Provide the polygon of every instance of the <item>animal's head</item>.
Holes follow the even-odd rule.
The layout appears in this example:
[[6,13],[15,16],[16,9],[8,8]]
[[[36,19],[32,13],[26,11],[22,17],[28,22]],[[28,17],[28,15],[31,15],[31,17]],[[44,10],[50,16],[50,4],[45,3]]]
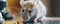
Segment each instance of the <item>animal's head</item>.
[[[33,12],[34,11],[34,7],[36,6],[32,3],[31,2],[28,2],[26,3],[22,6],[22,16],[23,16],[23,18],[25,18],[25,20],[29,20],[29,17],[32,17],[33,14],[32,13],[35,13]],[[26,18],[25,17],[26,17]]]
[[26,3],[22,8],[22,13],[25,13],[27,17],[28,16],[31,15],[31,14],[33,10],[32,10],[34,6],[32,3]]
[[24,16],[31,16],[31,15],[33,12],[35,5],[34,3],[29,2],[25,3],[22,7],[22,14],[24,14]]
[[20,5],[22,6],[22,16],[24,16],[23,19],[26,15],[28,17],[26,17],[29,21],[29,17],[30,17],[36,12],[33,12],[35,8],[34,8],[37,4],[34,2],[24,1],[20,1]]

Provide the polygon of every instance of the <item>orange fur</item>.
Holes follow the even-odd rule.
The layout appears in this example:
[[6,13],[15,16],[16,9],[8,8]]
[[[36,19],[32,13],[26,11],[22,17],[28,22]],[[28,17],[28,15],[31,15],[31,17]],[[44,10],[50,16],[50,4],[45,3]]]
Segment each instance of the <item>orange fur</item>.
[[20,8],[14,7],[8,7],[7,6],[6,11],[11,13],[12,15],[15,14],[16,16],[20,16]]
[[21,7],[19,3],[20,0],[6,0],[7,8],[6,7],[6,12],[8,12],[10,16],[13,16],[13,14],[16,18],[15,19],[21,22],[19,23],[22,24],[23,24],[23,19],[21,13]]
[[11,17],[13,14],[14,14],[16,18],[15,17],[16,20],[19,19],[19,22],[23,24],[23,19],[21,13],[21,8],[15,7],[7,7],[6,10],[7,13],[8,11]]

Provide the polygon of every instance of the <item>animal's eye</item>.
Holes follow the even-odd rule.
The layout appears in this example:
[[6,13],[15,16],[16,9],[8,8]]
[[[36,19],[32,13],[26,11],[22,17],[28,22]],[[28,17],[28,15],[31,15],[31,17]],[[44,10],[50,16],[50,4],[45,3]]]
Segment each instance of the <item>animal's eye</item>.
[[29,14],[30,13],[33,11],[29,10]]
[[24,12],[24,10],[21,11]]

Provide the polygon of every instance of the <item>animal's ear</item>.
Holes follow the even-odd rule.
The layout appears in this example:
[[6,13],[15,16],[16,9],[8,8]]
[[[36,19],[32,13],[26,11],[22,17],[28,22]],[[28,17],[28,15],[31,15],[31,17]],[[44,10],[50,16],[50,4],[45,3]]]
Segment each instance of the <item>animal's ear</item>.
[[23,6],[24,4],[24,0],[20,0],[20,5]]
[[33,5],[36,6],[37,6],[37,2],[33,2]]

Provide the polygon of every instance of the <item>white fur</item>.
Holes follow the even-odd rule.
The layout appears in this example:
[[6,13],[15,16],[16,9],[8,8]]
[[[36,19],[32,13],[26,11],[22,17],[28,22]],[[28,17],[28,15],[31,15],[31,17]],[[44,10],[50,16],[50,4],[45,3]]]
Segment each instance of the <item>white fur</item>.
[[4,20],[2,15],[0,11],[0,22],[3,22]]
[[[36,12],[37,15],[35,20],[37,23],[37,19],[41,17],[42,17],[42,20],[46,20],[47,19],[46,16],[46,8],[44,4],[43,4],[41,0],[28,0],[28,2],[36,2],[38,4],[33,8],[34,10],[32,14],[32,17],[35,13],[36,11],[37,13]],[[27,2],[26,1],[26,3],[27,3]]]

